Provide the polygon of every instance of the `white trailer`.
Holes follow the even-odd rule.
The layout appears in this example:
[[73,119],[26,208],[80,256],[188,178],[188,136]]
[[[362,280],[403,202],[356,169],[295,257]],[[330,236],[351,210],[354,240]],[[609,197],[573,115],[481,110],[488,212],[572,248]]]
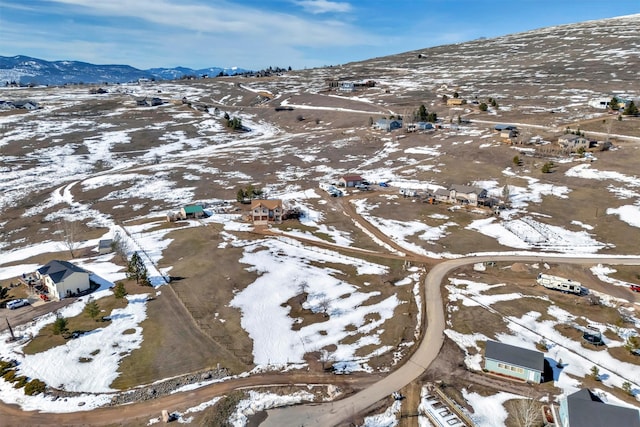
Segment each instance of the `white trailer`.
[[537,277],[537,283],[549,289],[560,290],[558,291],[567,292],[579,295],[582,293],[582,288],[581,283],[568,279],[557,276],[539,273]]

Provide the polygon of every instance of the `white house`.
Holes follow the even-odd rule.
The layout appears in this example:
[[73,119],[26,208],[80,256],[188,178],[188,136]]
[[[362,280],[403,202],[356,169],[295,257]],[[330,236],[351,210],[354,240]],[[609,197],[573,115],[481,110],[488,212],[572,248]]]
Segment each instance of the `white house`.
[[89,272],[73,264],[66,261],[53,260],[48,263],[36,271],[36,276],[46,288],[51,298],[62,299],[89,290],[90,288]]

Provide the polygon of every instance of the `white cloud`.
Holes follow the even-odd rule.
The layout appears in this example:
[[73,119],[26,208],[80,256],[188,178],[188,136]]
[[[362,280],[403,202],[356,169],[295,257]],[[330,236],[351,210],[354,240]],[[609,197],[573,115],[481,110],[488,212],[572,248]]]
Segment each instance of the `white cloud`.
[[334,12],[348,12],[352,10],[352,6],[348,3],[342,2],[336,2],[325,0],[299,0],[294,2],[304,8],[308,12],[315,14],[327,13]]

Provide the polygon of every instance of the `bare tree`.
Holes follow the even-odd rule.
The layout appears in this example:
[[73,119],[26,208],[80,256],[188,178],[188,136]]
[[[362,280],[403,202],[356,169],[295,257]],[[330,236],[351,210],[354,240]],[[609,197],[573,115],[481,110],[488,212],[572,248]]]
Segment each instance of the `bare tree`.
[[128,253],[130,250],[128,242],[123,233],[119,231],[115,231],[112,240],[112,248],[116,254],[120,257],[122,261],[127,262],[128,260]]
[[331,301],[330,300],[327,296],[325,296],[320,300],[319,305],[321,309],[321,310],[325,317],[329,317],[328,313],[330,306]]
[[512,415],[515,420],[516,425],[519,427],[532,427],[540,425],[542,424],[541,415],[541,406],[539,402],[532,397],[530,393],[525,398],[512,400],[509,403],[510,414]]
[[63,242],[64,246],[68,249],[70,253],[72,258],[75,258],[75,251],[80,247],[80,243],[79,239],[81,231],[80,229],[79,222],[75,221],[62,220],[58,225],[63,237]]
[[327,351],[327,350],[324,349],[320,350],[319,360],[321,363],[323,372],[325,369],[326,371],[326,367],[327,363],[332,361],[333,359],[332,355]]

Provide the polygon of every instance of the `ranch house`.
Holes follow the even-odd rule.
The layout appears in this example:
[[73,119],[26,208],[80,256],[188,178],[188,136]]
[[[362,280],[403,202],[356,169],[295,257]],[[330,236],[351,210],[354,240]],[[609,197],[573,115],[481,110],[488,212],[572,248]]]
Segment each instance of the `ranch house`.
[[484,368],[490,373],[534,383],[540,383],[544,369],[544,357],[543,353],[494,341],[486,341],[485,364]]
[[60,299],[84,292],[90,289],[89,272],[73,264],[66,261],[53,260],[48,263],[36,271],[36,276],[46,288],[51,298]]

